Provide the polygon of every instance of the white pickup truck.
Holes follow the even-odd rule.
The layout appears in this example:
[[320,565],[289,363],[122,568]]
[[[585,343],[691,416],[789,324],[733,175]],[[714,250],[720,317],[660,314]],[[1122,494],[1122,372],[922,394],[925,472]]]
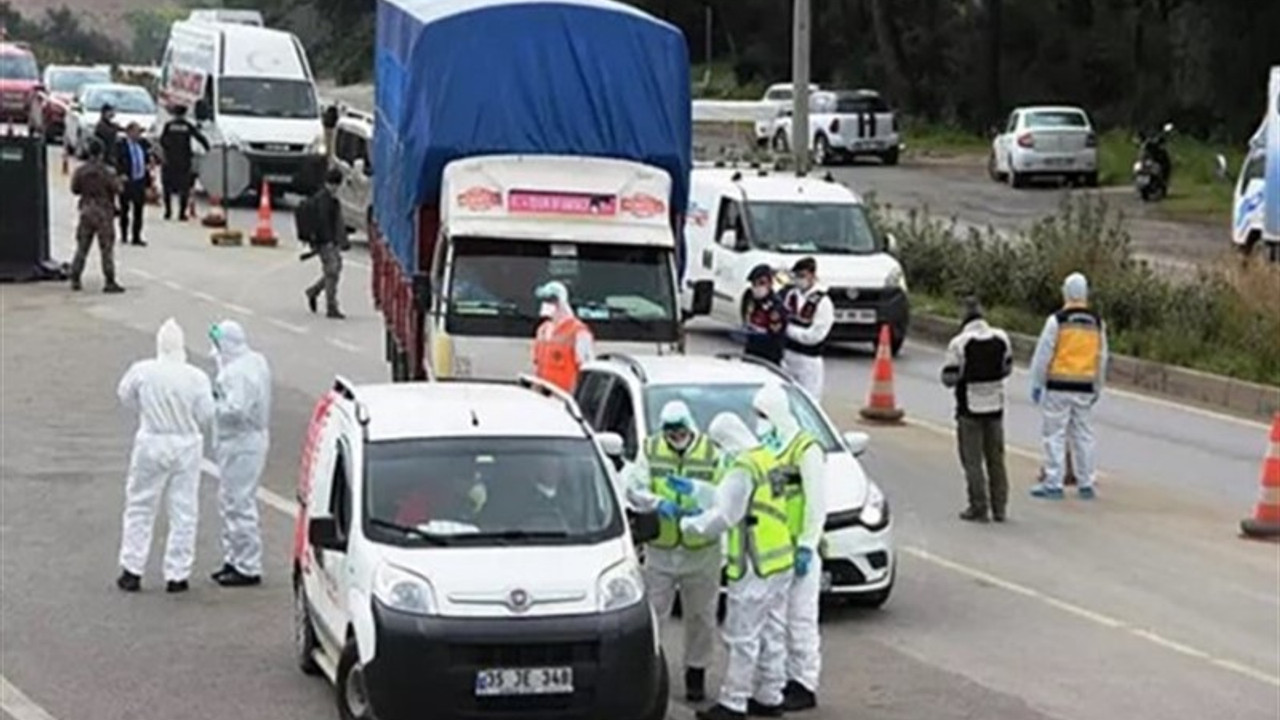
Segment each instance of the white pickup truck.
[[[886,165],[897,165],[900,156],[901,142],[896,114],[876,91],[864,90],[819,91],[811,95],[809,106],[810,147],[816,164],[829,165],[859,156],[877,156]],[[774,124],[772,146],[776,152],[788,152],[792,141],[792,112],[785,108]]]

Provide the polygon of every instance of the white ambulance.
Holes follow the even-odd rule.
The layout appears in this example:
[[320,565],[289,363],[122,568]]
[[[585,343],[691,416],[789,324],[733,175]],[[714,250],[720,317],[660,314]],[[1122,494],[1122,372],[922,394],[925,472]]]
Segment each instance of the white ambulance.
[[780,276],[780,287],[797,259],[812,257],[816,260],[819,282],[827,287],[835,309],[835,324],[828,339],[837,342],[875,343],[882,323],[890,326],[893,352],[896,356],[906,338],[909,322],[909,301],[903,268],[892,254],[894,238],[881,236],[871,223],[861,197],[833,179],[751,168],[699,167],[692,172],[690,203],[685,233],[688,250],[688,266],[683,298],[692,303],[694,285],[701,280],[713,282],[711,317],[736,326],[743,323],[743,308],[751,290],[747,275],[756,265],[767,264]]

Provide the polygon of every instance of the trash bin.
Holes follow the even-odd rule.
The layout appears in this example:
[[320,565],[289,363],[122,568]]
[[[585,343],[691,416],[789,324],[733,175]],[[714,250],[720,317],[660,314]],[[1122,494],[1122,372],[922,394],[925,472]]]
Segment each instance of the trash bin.
[[46,144],[42,133],[28,131],[25,126],[10,126],[0,131],[0,281],[25,281],[45,279],[66,279],[65,268],[51,260]]

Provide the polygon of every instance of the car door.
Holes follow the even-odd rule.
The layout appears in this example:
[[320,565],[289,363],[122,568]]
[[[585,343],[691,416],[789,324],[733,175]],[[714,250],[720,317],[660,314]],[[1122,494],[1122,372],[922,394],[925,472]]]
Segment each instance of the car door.
[[[346,603],[346,583],[347,552],[312,548],[316,570],[312,575],[314,587],[308,587],[308,598],[315,611],[315,629],[323,635],[327,646],[340,649],[344,641],[348,618]],[[345,437],[334,441],[331,455],[333,459],[330,488],[325,509],[328,515],[336,520],[342,538],[349,539],[354,518],[354,496],[352,482],[352,451]],[[316,502],[325,501],[318,498]]]
[[601,417],[600,431],[617,433],[623,440],[625,460],[635,461],[638,451],[638,436],[636,408],[628,384],[624,382],[613,382],[608,389]]
[[722,197],[717,215],[717,223],[714,236],[715,240],[711,248],[716,292],[713,303],[713,315],[719,319],[736,324],[740,322],[740,296],[746,285],[746,276],[750,269],[744,266],[747,258],[746,222],[742,204],[734,198]]

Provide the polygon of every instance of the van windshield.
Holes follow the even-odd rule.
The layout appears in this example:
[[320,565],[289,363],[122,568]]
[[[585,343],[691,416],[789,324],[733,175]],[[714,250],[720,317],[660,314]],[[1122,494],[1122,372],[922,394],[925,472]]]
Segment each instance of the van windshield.
[[589,325],[596,339],[675,342],[678,331],[669,248],[589,243],[556,243],[539,241],[465,237],[453,239],[453,265],[448,297],[447,331],[451,334],[532,338],[540,319],[536,288],[553,279],[566,284],[576,315]]
[[218,81],[218,113],[222,115],[298,119],[314,119],[320,116],[313,86],[310,82],[302,80],[222,77]]
[[367,445],[364,500],[366,533],[380,542],[407,545],[459,545],[472,546],[597,543],[623,534],[623,524],[609,477],[593,440],[586,438],[528,438],[487,437],[418,439],[376,442]]
[[855,204],[750,201],[747,206],[748,230],[752,247],[762,250],[787,254],[871,254],[879,252],[880,245],[863,207]]

